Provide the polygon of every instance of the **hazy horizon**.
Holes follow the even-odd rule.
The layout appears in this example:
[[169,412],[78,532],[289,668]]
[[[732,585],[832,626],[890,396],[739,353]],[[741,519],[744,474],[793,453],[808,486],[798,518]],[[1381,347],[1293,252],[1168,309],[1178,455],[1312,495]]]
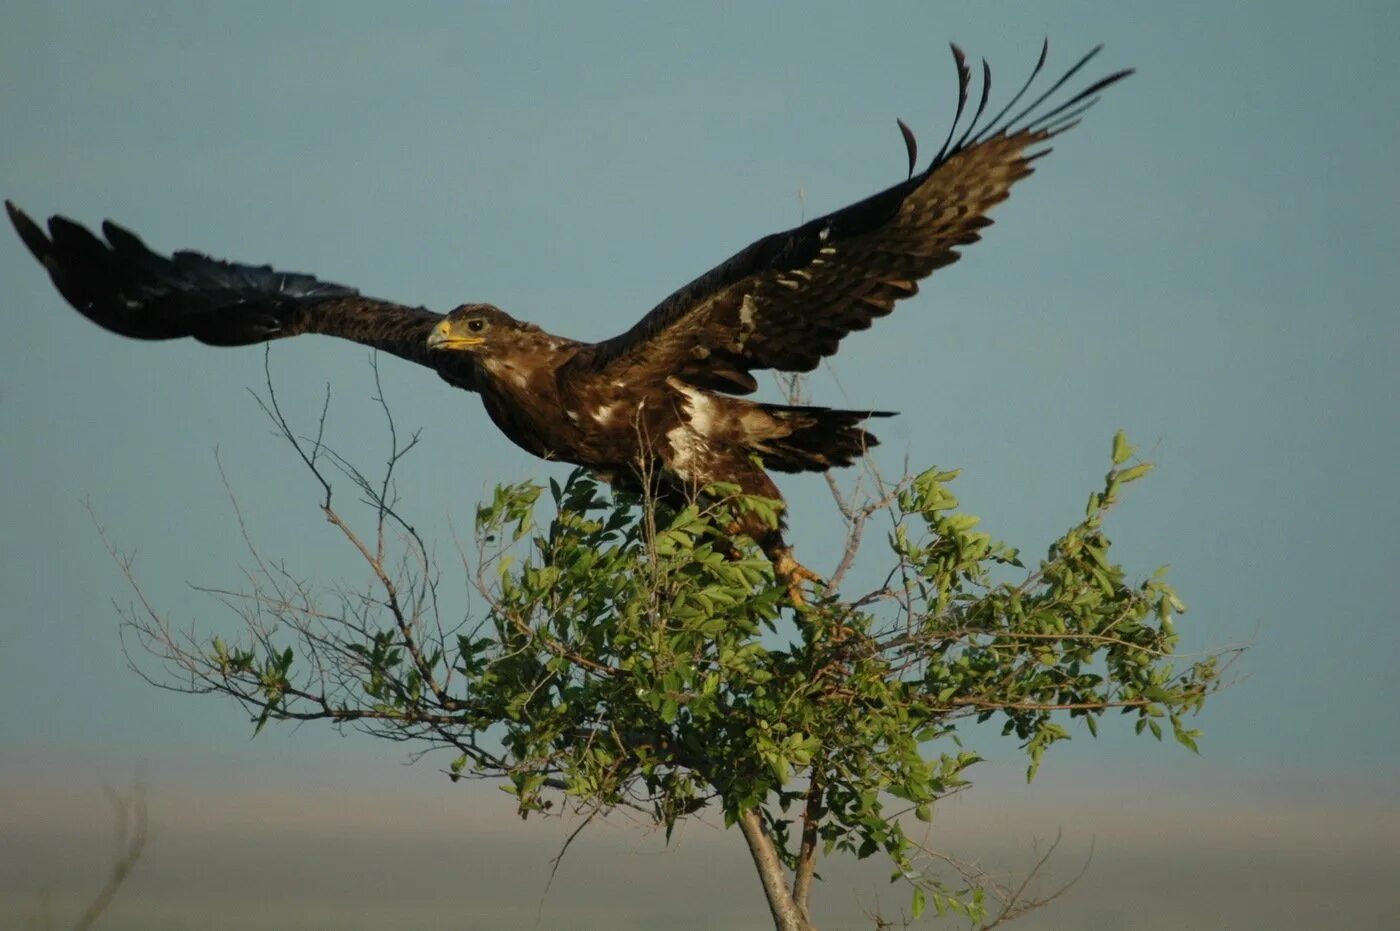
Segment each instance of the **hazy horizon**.
[[[362,769],[360,780],[318,786],[299,773],[295,785],[230,786],[208,773],[210,785],[172,789],[154,772],[146,778],[153,836],[146,854],[101,926],[120,931],[147,927],[229,929],[261,923],[287,929],[406,927],[520,928],[583,927],[710,929],[770,928],[759,886],[737,833],[720,830],[714,816],[682,824],[668,848],[660,832],[626,815],[590,826],[569,849],[548,892],[551,862],[578,819],[517,819],[507,796],[482,783],[451,786],[420,767],[405,772],[382,762]],[[1400,808],[1391,792],[1340,786],[1303,803],[1291,792],[1288,806],[1239,784],[1221,788],[1203,780],[1134,784],[1129,793],[1103,798],[1073,779],[1069,760],[1058,775],[1049,772],[1030,787],[1001,777],[941,804],[929,835],[933,847],[982,864],[1003,880],[1023,873],[1059,832],[1062,841],[1037,888],[1047,892],[1085,873],[1063,898],[1015,923],[1025,929],[1113,929],[1334,927],[1382,928],[1400,917],[1388,880],[1400,867]],[[69,775],[40,788],[6,789],[0,831],[9,840],[0,854],[0,899],[9,903],[0,923],[47,915],[61,926],[99,887],[111,856],[111,814],[105,797]],[[838,857],[825,867],[815,901],[827,929],[870,927],[861,915],[878,907],[890,918],[907,908],[907,888],[888,883],[888,868],[878,857],[859,863]]]

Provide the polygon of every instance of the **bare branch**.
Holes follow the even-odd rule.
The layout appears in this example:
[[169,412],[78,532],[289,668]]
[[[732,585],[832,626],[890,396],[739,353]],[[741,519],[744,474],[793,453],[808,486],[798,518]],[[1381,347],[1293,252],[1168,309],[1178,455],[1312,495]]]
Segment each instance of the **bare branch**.
[[147,808],[144,787],[137,784],[125,797],[108,788],[106,792],[113,806],[116,819],[116,849],[107,880],[74,924],[75,931],[87,931],[106,910],[130,875],[143,853],[148,839],[148,825]]

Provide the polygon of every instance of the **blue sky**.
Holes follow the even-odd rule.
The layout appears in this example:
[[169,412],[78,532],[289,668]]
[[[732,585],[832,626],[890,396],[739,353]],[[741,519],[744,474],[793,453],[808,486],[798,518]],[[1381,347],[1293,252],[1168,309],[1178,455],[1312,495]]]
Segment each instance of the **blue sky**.
[[[0,16],[0,192],[35,214],[119,220],[160,250],[184,248],[301,271],[436,310],[483,299],[566,335],[597,339],[619,332],[671,290],[759,236],[854,200],[903,176],[899,115],[935,150],[950,117],[955,87],[948,40],[992,61],[996,89],[1011,90],[1049,35],[1053,67],[1104,41],[1100,68],[1137,67],[998,209],[984,240],[871,331],[853,337],[811,387],[817,402],[903,410],[881,428],[883,463],[963,467],[959,497],[996,534],[1035,553],[1076,516],[1103,472],[1112,432],[1123,427],[1160,469],[1131,493],[1110,528],[1133,572],[1168,563],[1191,612],[1181,626],[1191,648],[1249,641],[1240,682],[1206,708],[1202,757],[1109,734],[1059,749],[1045,767],[1113,798],[1144,779],[1296,800],[1359,793],[1395,806],[1400,720],[1394,713],[1400,500],[1395,491],[1400,215],[1394,88],[1400,85],[1400,13],[1388,3],[1184,3],[687,5],[372,4],[9,4]],[[82,502],[86,501],[171,616],[211,626],[224,622],[187,584],[232,582],[244,557],[213,454],[216,447],[254,534],[277,555],[325,579],[344,569],[308,484],[244,390],[261,384],[262,351],[124,341],[68,310],[15,237],[0,236],[8,334],[0,349],[0,590],[2,781],[15,785],[60,778],[96,786],[144,769],[156,785],[211,778],[232,785],[389,779],[397,749],[304,729],[269,731],[255,741],[232,705],[154,692],[126,668],[112,603],[130,600]],[[423,427],[425,443],[408,469],[405,503],[447,549],[481,494],[497,481],[558,474],[501,439],[474,398],[388,359],[384,385],[403,425]],[[294,339],[271,354],[285,404],[310,419],[327,383],[332,387],[331,441],[370,464],[383,454],[380,435],[360,427],[372,388],[365,354],[352,344]],[[835,526],[817,479],[786,479],[799,546],[824,565]],[[408,789],[434,780],[423,766],[398,775]]]

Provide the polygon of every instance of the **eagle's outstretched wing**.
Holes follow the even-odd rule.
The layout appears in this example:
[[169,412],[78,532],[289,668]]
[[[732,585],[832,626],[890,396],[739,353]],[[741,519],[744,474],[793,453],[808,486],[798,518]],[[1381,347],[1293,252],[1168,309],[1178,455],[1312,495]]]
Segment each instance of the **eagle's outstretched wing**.
[[913,134],[900,122],[909,151],[911,178],[867,199],[793,229],[763,238],[669,296],[625,334],[582,349],[568,366],[572,377],[599,375],[631,382],[658,381],[674,374],[694,385],[741,394],[755,389],[752,370],[810,371],[825,357],[836,353],[840,339],[890,312],[897,300],[916,294],[918,280],[959,258],[956,248],[979,240],[979,230],[991,223],[985,212],[1007,197],[1011,184],[1032,173],[1031,163],[1050,149],[1029,151],[1075,125],[1100,91],[1133,72],[1119,71],[1056,103],[1051,99],[1100,49],[1094,49],[1030,104],[1014,110],[1044,67],[1048,45],[1021,90],[991,119],[982,124],[990,89],[990,70],[984,60],[981,99],[969,125],[956,138],[972,78],[961,49],[952,47],[959,74],[959,106],[944,146],[924,172],[912,174],[916,156]]
[[7,213],[25,244],[46,269],[63,297],[82,314],[111,332],[148,341],[190,337],[214,346],[245,345],[307,333],[327,334],[352,340],[436,369],[446,380],[466,389],[473,388],[472,363],[462,354],[430,353],[426,337],[443,317],[427,310],[361,296],[357,290],[302,274],[222,261],[194,252],[180,251],[168,257],[153,252],[134,234],[109,220],[102,225],[105,242],[81,225],[58,215],[49,220],[47,233],[8,200]]

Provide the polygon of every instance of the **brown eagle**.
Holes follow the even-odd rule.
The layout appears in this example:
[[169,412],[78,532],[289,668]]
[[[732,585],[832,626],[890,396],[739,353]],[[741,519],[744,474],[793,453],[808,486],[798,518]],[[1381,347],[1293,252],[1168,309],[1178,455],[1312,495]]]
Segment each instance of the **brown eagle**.
[[[862,330],[918,290],[917,281],[958,259],[957,248],[978,241],[989,211],[1049,148],[1044,143],[1075,125],[1098,92],[1131,73],[1122,70],[1057,98],[1057,94],[1100,49],[1094,49],[1047,89],[1021,104],[1045,66],[1048,42],[1033,71],[1010,101],[986,121],[991,71],[983,60],[980,99],[971,119],[959,134],[972,77],[962,50],[952,47],[960,84],[957,112],[943,146],[925,170],[915,175],[915,137],[900,120],[909,158],[909,178],[846,208],[759,240],[672,294],[625,333],[600,343],[585,343],[547,333],[486,303],[463,304],[445,315],[363,296],[355,289],[301,274],[221,261],[187,250],[166,257],[149,250],[136,235],[109,221],[102,224],[105,242],[77,223],[55,215],[45,231],[7,200],[7,211],[23,242],[48,271],[59,292],[84,316],[115,333],[148,341],[189,337],[214,346],[240,346],[309,332],[343,337],[433,368],[449,383],[480,394],[490,418],[517,445],[538,456],[585,466],[621,488],[641,490],[645,475],[663,500],[680,501],[717,482],[735,483],[748,493],[776,499],[781,495],[765,471],[820,471],[849,464],[878,441],[859,424],[887,412],[768,404],[740,398],[756,390],[754,370],[810,371],[853,330]],[[798,601],[800,580],[816,578],[797,563],[778,529],[752,518],[731,528],[756,540]]]

